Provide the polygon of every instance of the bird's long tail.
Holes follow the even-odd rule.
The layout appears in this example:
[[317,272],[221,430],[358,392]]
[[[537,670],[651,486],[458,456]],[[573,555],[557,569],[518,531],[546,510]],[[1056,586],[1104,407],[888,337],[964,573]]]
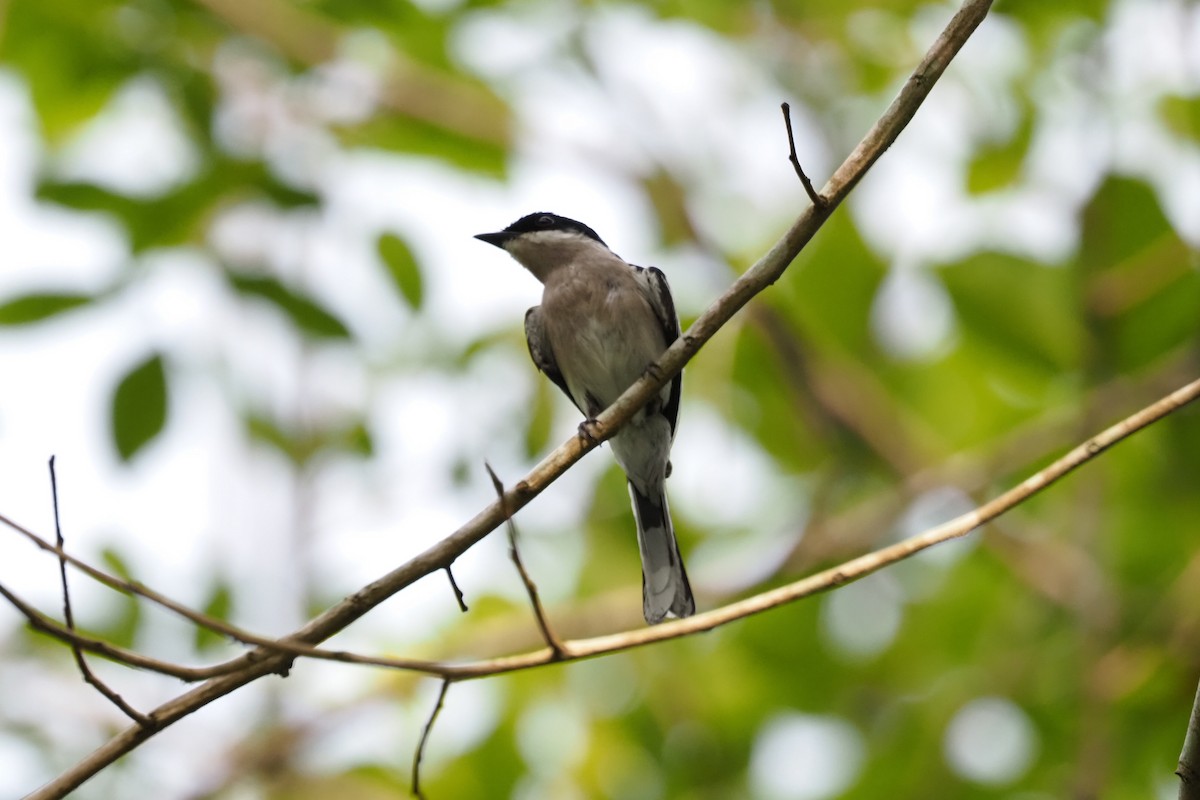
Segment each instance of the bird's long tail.
[[643,602],[644,616],[648,624],[657,624],[668,616],[680,618],[692,615],[695,609],[693,597],[675,537],[665,494],[662,490],[643,493],[630,481],[629,488],[636,521],[643,576]]

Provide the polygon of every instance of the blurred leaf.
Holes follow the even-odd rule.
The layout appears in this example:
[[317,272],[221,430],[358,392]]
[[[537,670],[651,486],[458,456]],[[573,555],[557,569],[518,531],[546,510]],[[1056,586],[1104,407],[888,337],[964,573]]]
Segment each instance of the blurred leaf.
[[1105,270],[1126,261],[1144,250],[1165,234],[1178,238],[1161,209],[1156,195],[1151,187],[1141,181],[1110,175],[1100,186],[1082,211],[1080,261],[1086,272],[1091,273]]
[[[117,613],[102,625],[91,630],[96,636],[121,647],[131,648],[135,646],[141,619],[141,603],[136,597],[119,593],[114,600],[118,605]],[[109,572],[130,583],[133,579],[128,567],[117,551],[111,548],[105,548],[101,555],[102,564]]]
[[[227,623],[232,607],[232,595],[229,585],[222,580],[214,585],[207,601],[202,609],[202,614]],[[201,626],[195,626],[195,632],[194,645],[197,651],[204,652],[217,648],[225,644],[227,639],[224,635]]]
[[472,138],[414,119],[391,115],[374,117],[361,125],[345,127],[339,132],[343,141],[351,147],[369,147],[401,153],[424,155],[440,159],[453,166],[476,173],[499,178],[505,176],[508,154],[507,149],[494,143]]
[[377,240],[377,251],[384,264],[393,283],[413,310],[419,310],[422,304],[424,289],[422,276],[419,265],[411,250],[403,239],[392,233],[385,233]]
[[299,330],[316,338],[349,339],[350,334],[344,323],[314,300],[287,287],[273,277],[258,275],[253,276],[234,273],[228,273],[231,283],[242,294],[263,299],[276,306],[293,322]]
[[53,143],[61,142],[96,115],[124,82],[135,75],[141,66],[138,57],[114,38],[110,29],[120,3],[116,0],[97,0],[87,3],[53,2],[31,2],[9,3],[4,6],[4,24],[0,26],[0,58],[20,71],[30,90],[42,133]]
[[298,436],[282,428],[272,420],[257,414],[251,414],[245,419],[246,431],[250,437],[272,447],[298,466],[303,466],[312,457],[317,445],[311,438]]
[[669,172],[664,169],[659,169],[641,181],[655,212],[658,221],[662,244],[668,247],[692,241],[696,238],[687,209],[687,200],[685,190]]
[[1082,243],[1076,264],[1084,280],[1086,307],[1096,340],[1097,366],[1106,375],[1143,367],[1174,347],[1200,338],[1200,270],[1200,255],[1172,228],[1152,188],[1139,181],[1110,176],[1099,188],[1082,212]]
[[38,322],[90,303],[93,299],[90,295],[59,293],[35,293],[18,297],[0,304],[0,325],[20,325]]
[[129,371],[118,383],[111,402],[111,426],[114,443],[122,460],[128,461],[161,432],[165,424],[167,411],[167,384],[162,356],[156,353]]
[[206,232],[209,215],[225,204],[257,197],[264,197],[285,208],[312,205],[318,201],[314,194],[285,185],[272,175],[263,163],[220,158],[204,167],[194,179],[158,197],[132,198],[91,183],[45,180],[38,186],[37,196],[41,199],[81,211],[101,211],[115,216],[129,234],[131,247],[135,253],[154,247],[164,247],[198,242]]
[[1036,365],[1050,373],[1078,369],[1082,362],[1085,334],[1076,297],[1075,277],[1068,268],[1047,266],[1000,254],[982,253],[938,270],[938,274],[954,302],[961,327],[1007,353],[1013,359],[1031,366]]
[[875,298],[885,273],[885,267],[877,256],[867,248],[854,224],[851,214],[834,214],[822,228],[776,285],[780,291],[768,296],[801,334],[802,345],[869,357],[878,352],[871,335],[870,315]]
[[548,445],[555,417],[555,395],[560,392],[549,380],[539,374],[535,379],[532,401],[529,408],[529,416],[524,439],[525,455],[530,458],[534,458],[542,454]]
[[966,179],[967,190],[972,194],[982,194],[1010,187],[1018,182],[1032,137],[1032,115],[1026,115],[1014,136],[1007,141],[983,146],[973,156],[967,168]]
[[358,423],[346,431],[341,438],[342,450],[368,458],[374,454],[374,447],[373,438],[368,428],[362,423]]
[[1200,141],[1200,96],[1186,96],[1171,94],[1161,98],[1158,108],[1160,116],[1169,129],[1175,133],[1194,142]]
[[321,430],[293,431],[260,414],[250,413],[245,420],[246,432],[251,438],[268,445],[282,454],[297,466],[303,466],[319,453],[328,450],[335,450],[365,457],[371,456],[375,450],[371,433],[362,422],[346,427],[333,427]]

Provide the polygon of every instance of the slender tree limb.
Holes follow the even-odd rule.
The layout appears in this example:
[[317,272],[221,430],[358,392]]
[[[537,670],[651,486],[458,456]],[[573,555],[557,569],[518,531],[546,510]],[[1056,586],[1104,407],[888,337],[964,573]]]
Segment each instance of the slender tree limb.
[[[597,637],[563,642],[561,652],[546,648],[525,653],[463,664],[425,662],[417,666],[410,660],[344,654],[334,660],[377,666],[422,670],[453,679],[473,679],[542,666],[559,661],[564,662],[599,656],[708,630],[852,582],[931,547],[966,535],[1025,501],[1127,437],[1200,398],[1200,379],[1166,396],[1094,436],[1011,489],[967,513],[904,540],[794,582],[685,619],[673,620],[651,627]],[[324,659],[330,654],[317,650],[312,655]]]
[[434,724],[443,707],[444,701],[452,680],[446,677],[442,682],[437,700],[429,718],[423,728],[413,759],[411,790],[413,795],[420,800],[424,800],[425,797],[420,788],[420,767],[426,745]]
[[509,543],[509,554],[522,580],[531,604],[537,624],[544,640],[554,656],[559,659],[567,656],[563,644],[551,628],[535,584],[524,567],[519,551],[517,541],[516,527],[506,503],[504,486],[489,464],[485,463],[485,467],[491,479],[505,514],[505,522]]
[[1198,686],[1176,772],[1180,779],[1179,800],[1200,800],[1200,686]]
[[[888,109],[820,191],[828,202],[823,208],[808,207],[769,252],[731,285],[659,359],[656,370],[650,370],[599,416],[593,431],[599,439],[608,439],[644,404],[748,301],[778,279],[827,218],[904,129],[952,59],[987,14],[992,0],[966,0],[938,37]],[[399,567],[366,586],[300,628],[287,640],[314,645],[342,630],[376,606],[430,572],[442,569],[504,521],[504,508],[498,500],[486,507],[457,531]],[[290,663],[288,657],[260,648],[230,663],[243,665],[244,669],[214,679],[158,707],[152,714],[161,727],[168,726],[208,703]],[[43,800],[61,797],[152,735],[146,730],[135,726],[120,733],[52,781],[28,796],[27,800]],[[595,446],[573,435],[504,495],[508,510],[514,514]],[[707,614],[680,622],[706,620],[718,625]],[[674,622],[648,630],[654,631],[681,623]]]
[[[0,513],[0,523],[20,534],[39,548],[56,556],[62,561],[104,585],[124,594],[138,596],[169,610],[197,625],[246,644],[258,645],[271,643],[274,639],[257,635],[192,609],[187,606],[164,595],[137,581],[128,581],[112,575],[84,561],[65,552],[61,547],[49,542],[18,523]],[[245,665],[239,663],[233,670]]]
[[815,207],[825,207],[826,199],[816,191],[811,181],[802,168],[797,153],[795,144],[789,103],[785,102],[780,105],[785,123],[789,147],[789,159],[810,200]]
[[31,628],[67,644],[134,668],[143,669],[187,681],[204,680],[223,673],[215,672],[210,668],[192,668],[152,658],[131,650],[68,629],[38,610],[0,583],[0,595],[25,616]]
[[[114,690],[94,674],[87,662],[82,648],[75,637],[68,640],[77,666],[85,682],[94,688],[127,716],[140,726],[151,725],[150,719],[133,707]],[[64,542],[60,521],[55,463],[55,456],[50,456],[49,463],[56,542],[60,555],[58,560],[62,591],[64,620],[67,630],[74,634],[76,630],[67,576],[67,563],[63,554]]]
[[595,657],[648,644],[698,633],[844,585],[945,541],[958,538],[987,523],[1036,494],[1117,443],[1200,397],[1200,382],[1194,381],[1090,438],[1020,484],[966,514],[904,540],[803,579],[686,619],[665,622],[656,626],[592,638],[562,642],[560,651],[549,647],[525,653],[461,664],[372,656],[316,648],[285,639],[273,643],[285,654],[363,665],[420,671],[451,680],[480,678],[557,663]]

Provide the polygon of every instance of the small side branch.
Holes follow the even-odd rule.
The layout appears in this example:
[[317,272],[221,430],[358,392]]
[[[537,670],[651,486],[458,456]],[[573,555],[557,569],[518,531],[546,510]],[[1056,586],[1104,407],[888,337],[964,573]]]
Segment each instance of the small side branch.
[[433,726],[442,709],[451,682],[451,678],[445,678],[442,683],[437,700],[432,712],[423,729],[413,758],[411,793],[419,800],[426,800],[420,788],[420,766],[426,745]]
[[489,464],[485,463],[485,467],[491,479],[500,502],[510,545],[510,555],[520,575],[530,600],[538,626],[544,639],[552,652],[552,660],[559,660],[566,655],[565,647],[553,631],[548,621],[535,584],[526,570],[521,559],[517,543],[516,528],[512,518],[512,512],[507,503],[504,486]]
[[461,612],[465,613],[469,610],[463,593],[455,580],[452,570],[452,562],[444,567],[446,573],[450,584]]
[[828,203],[825,197],[816,191],[810,179],[803,170],[799,161],[795,144],[789,103],[783,101],[781,108],[785,123],[789,147],[789,159],[793,166],[795,171],[812,203],[817,209],[824,209]]
[[1200,800],[1200,685],[1198,687],[1176,772],[1181,781],[1178,796],[1179,800]]
[[[133,707],[92,672],[84,656],[83,650],[77,638],[71,638],[69,642],[77,665],[85,682],[92,686],[138,725],[146,727],[153,723],[150,718]],[[64,619],[67,630],[74,635],[76,631],[68,584],[66,558],[60,555],[59,559]],[[64,549],[64,539],[61,528],[57,492],[55,457],[51,456],[49,463],[56,537],[56,545],[60,552]]]

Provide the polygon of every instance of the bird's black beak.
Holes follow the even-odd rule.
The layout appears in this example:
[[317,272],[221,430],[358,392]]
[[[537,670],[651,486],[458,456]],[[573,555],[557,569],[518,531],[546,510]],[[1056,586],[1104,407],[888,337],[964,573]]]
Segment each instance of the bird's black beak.
[[478,234],[473,237],[503,249],[507,241],[513,238],[514,234],[506,231]]

